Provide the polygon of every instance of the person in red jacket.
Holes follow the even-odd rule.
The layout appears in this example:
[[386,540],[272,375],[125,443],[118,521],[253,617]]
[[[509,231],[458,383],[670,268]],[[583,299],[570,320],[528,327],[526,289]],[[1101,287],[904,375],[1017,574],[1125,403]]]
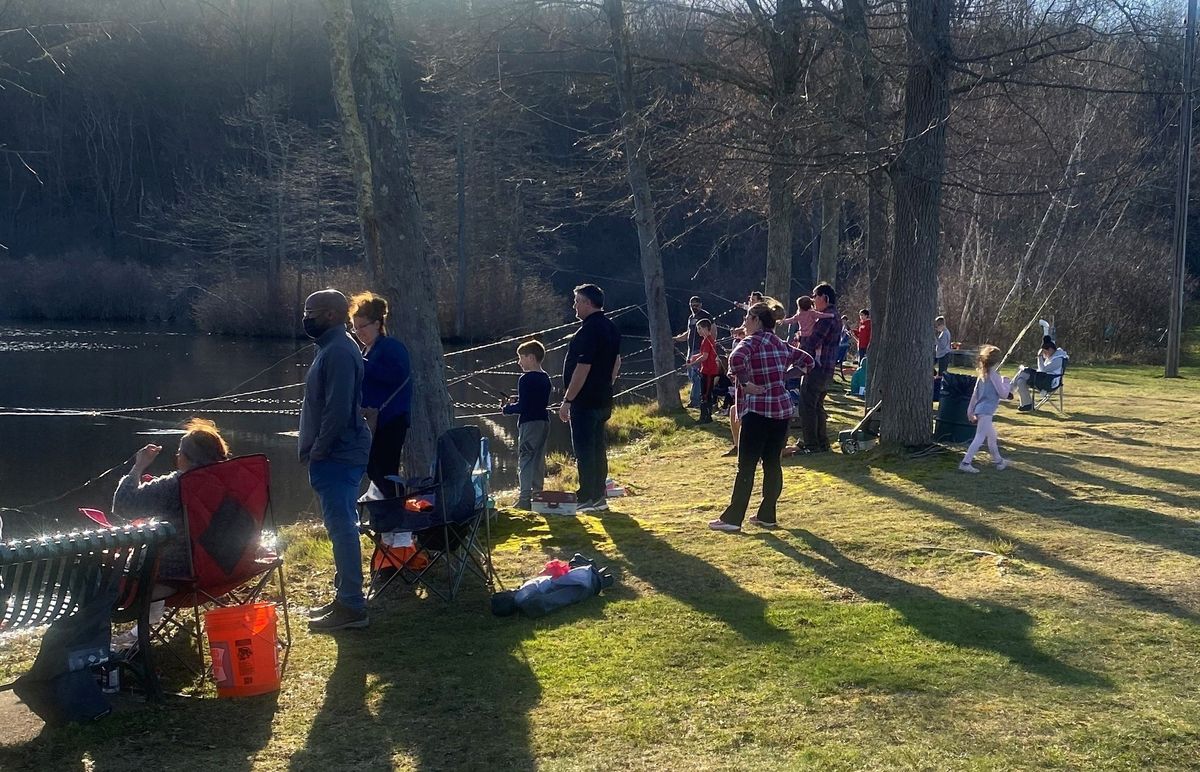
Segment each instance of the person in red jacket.
[[689,365],[698,366],[702,383],[700,409],[701,413],[698,423],[705,424],[712,422],[712,411],[715,398],[713,391],[714,384],[720,373],[720,366],[719,357],[715,342],[715,327],[710,319],[702,319],[697,322],[696,327],[701,339],[699,352],[689,360]]
[[864,308],[860,310],[859,315],[860,321],[854,330],[858,346],[858,353],[860,361],[866,357],[871,338],[871,321],[869,309]]

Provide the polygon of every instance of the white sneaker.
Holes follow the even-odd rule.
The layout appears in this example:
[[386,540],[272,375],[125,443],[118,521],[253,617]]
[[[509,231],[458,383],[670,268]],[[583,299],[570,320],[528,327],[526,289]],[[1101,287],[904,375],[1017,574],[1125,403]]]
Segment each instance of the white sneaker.
[[994,465],[997,471],[1002,471],[1008,468],[1009,464],[1008,459],[1002,459]]
[[741,527],[737,525],[729,523],[719,519],[709,521],[708,525],[709,529],[717,531],[730,532],[741,532]]
[[981,471],[970,463],[963,462],[958,465],[958,471],[973,474],[977,474]]

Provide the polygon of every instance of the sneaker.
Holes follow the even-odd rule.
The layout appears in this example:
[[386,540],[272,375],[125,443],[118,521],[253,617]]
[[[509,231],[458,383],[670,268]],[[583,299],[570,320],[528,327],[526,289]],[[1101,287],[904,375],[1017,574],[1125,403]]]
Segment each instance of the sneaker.
[[606,500],[596,500],[584,502],[579,505],[576,510],[579,513],[586,513],[605,512],[609,510]]
[[958,470],[965,473],[976,474],[980,472],[980,470],[971,464],[963,462],[958,465]]
[[369,618],[365,609],[359,610],[352,609],[334,600],[332,611],[318,619],[309,620],[309,632],[331,632],[346,629],[361,629],[369,626]]
[[765,529],[772,530],[778,528],[778,523],[775,521],[766,521],[760,520],[757,516],[753,516],[747,520],[750,524],[761,527]]
[[336,600],[334,600],[321,606],[314,608],[309,611],[308,617],[310,621],[322,618],[332,612],[337,604]]
[[738,448],[735,446],[724,453],[722,457],[736,457],[738,454]]
[[994,465],[997,471],[1002,471],[1008,468],[1009,464],[1008,459],[1002,459]]
[[531,501],[528,499],[520,499],[511,506],[512,509],[526,511],[532,511]]
[[1032,403],[1027,405],[1022,405],[1017,408],[1019,412],[1030,412],[1034,409]]
[[738,525],[728,523],[720,519],[709,521],[708,528],[715,531],[730,532],[740,532],[742,528]]

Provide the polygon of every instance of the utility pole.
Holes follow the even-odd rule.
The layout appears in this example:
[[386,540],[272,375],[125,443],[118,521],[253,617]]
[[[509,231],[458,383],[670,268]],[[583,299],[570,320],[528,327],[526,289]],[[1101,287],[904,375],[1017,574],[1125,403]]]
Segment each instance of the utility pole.
[[1179,159],[1174,239],[1174,257],[1169,314],[1167,351],[1164,377],[1179,378],[1184,308],[1184,287],[1186,268],[1186,244],[1190,177],[1192,116],[1193,108],[1193,69],[1197,4],[1197,0],[1188,0],[1185,37],[1183,81],[1183,94],[1180,117]]

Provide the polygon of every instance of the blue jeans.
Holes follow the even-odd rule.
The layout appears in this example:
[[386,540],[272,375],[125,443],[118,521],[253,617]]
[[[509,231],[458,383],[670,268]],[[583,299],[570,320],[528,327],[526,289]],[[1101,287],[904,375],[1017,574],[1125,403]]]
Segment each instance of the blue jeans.
[[699,365],[695,365],[688,368],[688,375],[691,387],[690,393],[689,406],[697,406],[700,404],[702,395],[702,378]]
[[607,448],[605,424],[611,415],[611,408],[583,408],[572,405],[570,427],[573,449],[576,457],[579,480],[579,489],[576,497],[580,503],[605,500],[608,467],[606,454]]
[[357,518],[356,502],[366,465],[351,465],[330,461],[314,461],[309,464],[309,481],[320,500],[326,529],[331,541],[335,567],[334,587],[337,601],[355,611],[364,609],[362,558]]

